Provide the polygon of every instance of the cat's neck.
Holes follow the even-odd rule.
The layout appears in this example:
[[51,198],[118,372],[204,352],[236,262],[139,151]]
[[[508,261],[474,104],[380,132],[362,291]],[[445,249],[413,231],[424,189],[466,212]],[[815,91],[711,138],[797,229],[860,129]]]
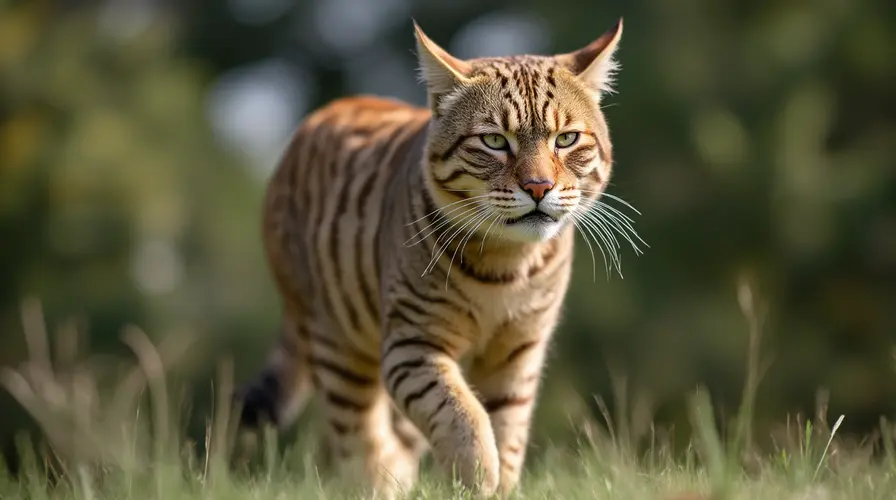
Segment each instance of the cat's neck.
[[454,243],[448,246],[445,252],[449,259],[453,259],[452,266],[456,266],[463,272],[480,278],[484,281],[513,281],[525,276],[530,276],[558,256],[572,251],[573,235],[572,228],[565,228],[554,238],[541,242],[525,242],[510,241],[497,234],[489,234],[479,233],[472,236],[467,241]]

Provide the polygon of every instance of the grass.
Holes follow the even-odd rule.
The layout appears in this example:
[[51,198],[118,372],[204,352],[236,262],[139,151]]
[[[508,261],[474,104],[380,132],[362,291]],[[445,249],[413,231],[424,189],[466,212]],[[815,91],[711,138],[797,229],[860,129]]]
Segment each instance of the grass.
[[[318,469],[314,442],[308,436],[279,454],[275,434],[268,432],[257,455],[243,456],[233,425],[235,412],[228,404],[232,388],[231,365],[221,362],[215,390],[218,403],[208,420],[204,442],[196,443],[185,438],[177,419],[181,410],[166,372],[186,356],[184,338],[171,339],[156,346],[138,328],[125,331],[122,339],[135,352],[137,364],[119,365],[78,359],[76,333],[65,329],[57,335],[53,359],[38,303],[28,302],[23,309],[30,359],[18,369],[3,372],[2,383],[31,414],[46,435],[48,445],[42,454],[23,441],[19,476],[0,475],[0,498],[61,499],[261,499],[356,498],[364,495]],[[575,423],[582,436],[577,449],[552,448],[531,456],[517,498],[709,500],[734,499],[888,499],[896,496],[896,428],[882,418],[873,459],[870,444],[852,448],[836,434],[845,416],[839,416],[831,425],[823,408],[814,419],[788,421],[772,450],[760,451],[752,433],[756,389],[763,375],[760,345],[764,307],[757,301],[753,287],[744,282],[739,289],[739,302],[747,320],[750,339],[746,362],[748,375],[740,411],[730,426],[731,434],[720,434],[708,393],[697,389],[690,399],[692,442],[685,450],[675,450],[653,426],[647,436],[631,437],[630,426],[617,414],[617,426],[605,410],[606,426],[589,421]],[[425,466],[421,482],[407,498],[469,498],[469,494]]]
[[[522,485],[520,498],[617,499],[702,499],[719,498],[742,499],[891,499],[896,489],[896,472],[891,465],[842,462],[833,468],[830,455],[824,452],[824,442],[806,442],[801,450],[768,458],[758,469],[748,474],[731,470],[721,459],[721,449],[712,450],[717,442],[704,448],[693,446],[682,460],[675,460],[661,448],[651,456],[635,459],[625,455],[612,446],[596,447],[584,443],[577,453],[560,449],[550,450],[531,463]],[[63,472],[63,479],[53,486],[46,480],[34,455],[28,455],[22,482],[7,478],[0,480],[0,494],[3,498],[62,499],[141,499],[154,498],[177,499],[209,498],[213,499],[346,498],[356,497],[350,489],[323,478],[316,472],[312,452],[302,445],[288,451],[281,460],[270,455],[253,474],[230,470],[221,463],[211,467],[182,455],[158,461],[136,462],[125,458],[89,464],[72,464]],[[408,498],[469,498],[463,491],[435,478],[433,474],[425,474],[421,484]]]

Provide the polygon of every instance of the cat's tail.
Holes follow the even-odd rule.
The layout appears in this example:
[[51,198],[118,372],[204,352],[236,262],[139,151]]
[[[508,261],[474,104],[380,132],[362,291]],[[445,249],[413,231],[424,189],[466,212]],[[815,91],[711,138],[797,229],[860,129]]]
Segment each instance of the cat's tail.
[[242,431],[255,431],[266,425],[271,425],[279,429],[287,428],[295,422],[305,408],[313,393],[313,386],[310,367],[307,363],[308,355],[307,339],[302,336],[295,326],[285,318],[281,326],[277,342],[269,354],[267,362],[259,375],[236,391],[234,403],[241,407],[239,426]]

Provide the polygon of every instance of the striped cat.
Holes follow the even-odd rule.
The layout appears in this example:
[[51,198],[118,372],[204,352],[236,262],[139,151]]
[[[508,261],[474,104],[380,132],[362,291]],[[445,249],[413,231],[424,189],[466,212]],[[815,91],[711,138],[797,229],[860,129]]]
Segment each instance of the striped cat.
[[374,97],[341,98],[312,113],[301,123],[269,184],[264,211],[263,231],[269,262],[284,303],[281,335],[262,374],[239,393],[244,429],[268,421],[282,428],[293,422],[313,391],[318,394],[327,423],[328,448],[338,464],[363,475],[365,483],[388,496],[415,483],[420,455],[429,450],[438,465],[480,494],[509,493],[517,485],[525,456],[531,417],[546,353],[570,279],[575,227],[600,229],[587,219],[611,177],[612,147],[599,99],[609,90],[616,65],[613,55],[623,31],[620,23],[579,51],[553,56],[524,56],[459,60],[435,44],[414,24],[422,78],[428,89],[428,109]]

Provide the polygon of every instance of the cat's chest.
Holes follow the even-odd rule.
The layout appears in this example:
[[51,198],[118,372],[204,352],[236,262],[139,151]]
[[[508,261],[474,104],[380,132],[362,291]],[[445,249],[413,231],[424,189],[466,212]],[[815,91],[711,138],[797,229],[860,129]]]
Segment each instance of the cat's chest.
[[526,282],[517,286],[495,287],[478,287],[470,290],[471,308],[472,315],[476,320],[477,330],[474,334],[474,352],[482,351],[492,340],[496,332],[504,331],[509,323],[525,326],[528,322],[535,324],[541,323],[536,316],[540,314],[550,314],[560,306],[564,297],[565,287],[563,283]]
[[514,317],[531,302],[537,291],[530,287],[471,287],[470,294],[470,304],[473,314],[482,330],[490,330],[494,327]]

